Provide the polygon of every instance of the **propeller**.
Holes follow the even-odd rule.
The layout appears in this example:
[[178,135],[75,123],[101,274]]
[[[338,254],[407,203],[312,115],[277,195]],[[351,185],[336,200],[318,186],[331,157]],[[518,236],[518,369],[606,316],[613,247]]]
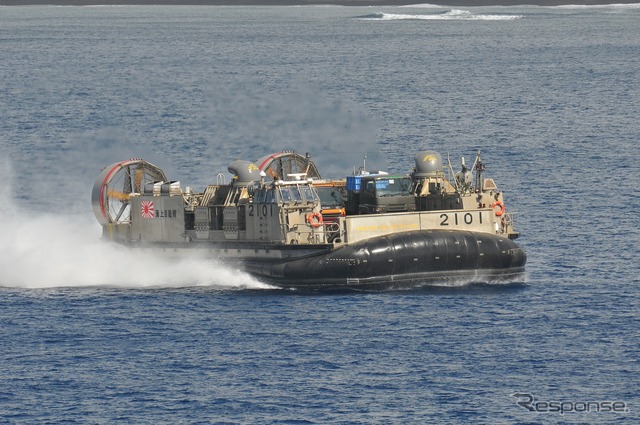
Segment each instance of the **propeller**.
[[94,213],[99,222],[104,225],[114,223],[125,223],[131,221],[130,198],[132,193],[140,193],[145,184],[160,181],[167,181],[166,175],[159,167],[141,159],[129,159],[105,167],[99,175],[94,185],[92,193],[92,202]]

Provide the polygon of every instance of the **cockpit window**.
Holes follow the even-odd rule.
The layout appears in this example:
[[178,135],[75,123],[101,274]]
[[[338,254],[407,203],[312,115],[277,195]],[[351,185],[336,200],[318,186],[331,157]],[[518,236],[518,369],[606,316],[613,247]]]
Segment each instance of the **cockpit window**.
[[274,189],[267,189],[266,192],[266,194],[264,202],[267,203],[275,203],[275,193]]
[[300,187],[306,201],[312,202],[318,200],[318,198],[314,191],[308,186],[307,186]]
[[281,198],[283,203],[288,203],[291,201],[292,197],[291,198],[290,188],[286,187],[281,187],[280,190]]
[[298,202],[300,202],[302,201],[302,197],[298,187],[297,186],[293,186],[290,188],[291,192],[292,199]]
[[280,198],[282,203],[293,203],[291,202],[299,203],[308,197],[308,200],[314,200],[313,194],[308,187],[300,187],[296,185],[291,185],[289,186],[283,186],[279,188]]

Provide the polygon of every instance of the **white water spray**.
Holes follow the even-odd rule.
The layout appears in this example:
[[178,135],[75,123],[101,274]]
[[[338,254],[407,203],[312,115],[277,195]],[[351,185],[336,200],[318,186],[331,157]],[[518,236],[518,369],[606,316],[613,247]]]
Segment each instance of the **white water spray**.
[[207,286],[224,289],[239,288],[270,288],[244,273],[215,264],[211,260],[195,259],[170,260],[100,240],[100,227],[91,216],[50,214],[30,211],[17,205],[11,194],[12,167],[9,160],[0,160],[0,180],[5,183],[0,190],[0,287],[40,288],[101,286],[135,288],[150,287],[174,287]]
[[207,286],[223,289],[270,288],[246,274],[202,259],[191,259],[171,260],[157,257],[151,254],[104,242],[99,239],[100,229],[98,225],[90,223],[90,217],[67,217],[41,214],[35,215],[21,213],[13,216],[4,216],[0,225],[0,232],[3,236],[0,246],[0,286],[31,288],[103,286],[114,287],[137,288],[151,287],[155,288]]

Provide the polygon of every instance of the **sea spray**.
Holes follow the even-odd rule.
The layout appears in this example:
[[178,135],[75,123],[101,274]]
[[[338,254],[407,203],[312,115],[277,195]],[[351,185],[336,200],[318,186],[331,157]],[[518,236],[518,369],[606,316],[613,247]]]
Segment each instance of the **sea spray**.
[[123,247],[100,239],[100,227],[91,217],[75,215],[66,216],[21,210],[2,192],[2,207],[0,225],[0,286],[30,288],[103,286],[140,288],[145,287],[172,287],[209,286],[219,288],[269,288],[246,274],[217,264],[211,259],[198,258],[172,259],[160,258],[151,253]]

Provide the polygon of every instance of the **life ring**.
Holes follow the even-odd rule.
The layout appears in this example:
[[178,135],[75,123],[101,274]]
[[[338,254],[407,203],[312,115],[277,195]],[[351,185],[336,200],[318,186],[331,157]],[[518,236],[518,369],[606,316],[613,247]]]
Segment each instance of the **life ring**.
[[[492,209],[494,209],[494,212],[497,217],[498,217],[502,216],[505,212],[505,207],[502,201],[496,201],[492,203]],[[499,207],[498,211],[497,209],[496,211],[495,207]]]
[[306,215],[306,220],[313,228],[317,228],[323,225],[323,217],[321,213],[315,212],[313,212]]

